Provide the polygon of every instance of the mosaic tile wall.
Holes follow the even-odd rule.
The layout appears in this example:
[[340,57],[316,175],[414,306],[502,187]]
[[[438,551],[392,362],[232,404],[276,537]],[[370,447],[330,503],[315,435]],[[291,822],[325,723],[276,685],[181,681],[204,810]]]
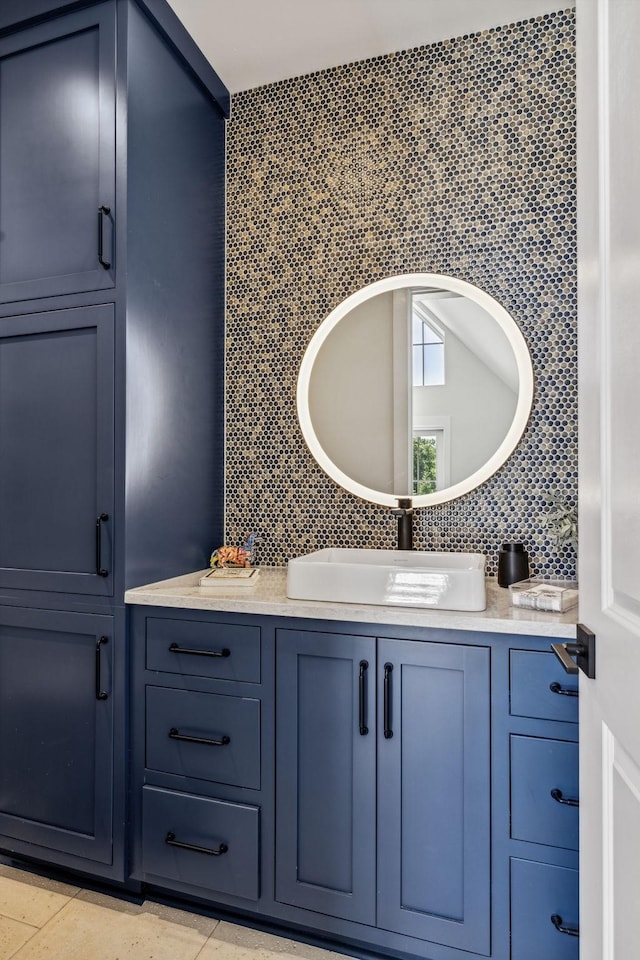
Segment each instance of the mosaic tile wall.
[[520,446],[499,472],[474,492],[454,502],[417,512],[415,546],[422,549],[480,551],[487,556],[489,573],[494,574],[501,541],[521,538],[529,551],[534,574],[573,576],[574,551],[552,546],[545,525],[545,494],[557,489],[573,503],[577,496],[577,435],[574,12],[566,11],[265,86],[235,96],[228,131],[227,429],[227,543],[237,543],[250,529],[265,532],[258,558],[265,565],[283,565],[289,558],[327,546],[395,547],[396,521],[387,509],[366,503],[343,491],[320,470],[306,448],[298,426],[295,397],[298,368],[305,348],[320,323],[339,302],[361,287],[388,275],[424,271],[458,276],[486,290],[510,311],[528,342],[535,370],[536,392],[531,420]]

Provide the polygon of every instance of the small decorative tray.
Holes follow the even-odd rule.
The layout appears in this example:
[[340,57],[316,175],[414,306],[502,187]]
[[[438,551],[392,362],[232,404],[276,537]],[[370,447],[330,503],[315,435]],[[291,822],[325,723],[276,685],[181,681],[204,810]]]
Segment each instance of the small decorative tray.
[[578,586],[576,582],[533,578],[509,585],[512,605],[542,611],[564,612],[570,609],[578,603]]
[[257,582],[259,575],[259,568],[255,567],[251,568],[241,567],[221,567],[211,570],[200,579],[198,584],[202,587],[209,587],[252,586]]

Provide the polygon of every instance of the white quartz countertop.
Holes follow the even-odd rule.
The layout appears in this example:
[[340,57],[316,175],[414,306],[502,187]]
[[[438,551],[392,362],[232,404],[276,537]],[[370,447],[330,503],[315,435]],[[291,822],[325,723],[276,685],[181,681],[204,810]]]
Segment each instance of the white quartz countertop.
[[511,605],[509,591],[498,586],[494,578],[487,578],[487,609],[481,612],[458,612],[386,605],[372,605],[289,599],[286,595],[287,570],[283,567],[262,568],[256,586],[199,587],[199,580],[206,571],[200,571],[128,590],[125,594],[125,603],[227,613],[239,613],[326,620],[500,633],[575,639],[578,608],[574,607],[564,614],[516,608]]

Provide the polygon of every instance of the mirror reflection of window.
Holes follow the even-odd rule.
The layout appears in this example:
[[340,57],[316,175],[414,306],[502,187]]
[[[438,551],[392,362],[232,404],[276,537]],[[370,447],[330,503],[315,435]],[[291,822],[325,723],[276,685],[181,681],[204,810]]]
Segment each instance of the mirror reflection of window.
[[413,475],[412,492],[414,496],[436,492],[437,487],[437,438],[434,434],[427,436],[413,436]]
[[444,335],[427,315],[428,312],[416,297],[412,297],[412,352],[413,386],[439,386],[445,384],[445,350]]
[[445,488],[449,483],[447,440],[446,427],[425,428],[414,430],[412,440],[412,495],[417,496],[432,493]]

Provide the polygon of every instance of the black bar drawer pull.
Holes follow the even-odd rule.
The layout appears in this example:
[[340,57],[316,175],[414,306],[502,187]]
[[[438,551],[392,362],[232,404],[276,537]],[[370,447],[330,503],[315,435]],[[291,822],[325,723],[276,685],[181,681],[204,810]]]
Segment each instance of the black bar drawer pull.
[[204,738],[181,734],[177,728],[171,728],[168,735],[172,739],[179,741],[214,746],[225,746],[231,743],[230,736],[226,735],[219,739]]
[[561,933],[570,936],[579,937],[579,927],[568,926],[563,923],[562,916],[553,914],[550,919],[555,928]]
[[579,807],[579,799],[565,797],[560,789],[555,788],[550,791],[551,797],[557,802],[561,804],[566,805],[573,807]]
[[391,727],[391,676],[394,666],[390,663],[385,663],[384,668],[383,693],[383,714],[384,738],[389,739],[393,737],[393,731]]
[[106,700],[109,694],[101,689],[101,646],[109,641],[107,636],[102,636],[96,641],[95,656],[95,695],[97,700]]
[[174,832],[168,832],[165,841],[166,844],[177,848],[212,856],[220,856],[228,852],[228,847],[225,843],[221,843],[217,849],[213,849],[196,845],[186,843],[176,840]]
[[362,659],[359,664],[359,733],[363,736],[368,734],[367,718],[366,689],[366,675],[368,668],[368,662]]
[[101,577],[106,577],[109,575],[109,571],[103,568],[101,559],[102,551],[102,524],[109,520],[109,515],[106,513],[101,513],[96,519],[96,554],[95,558],[96,574]]
[[561,686],[557,681],[550,684],[549,688],[554,694],[572,697],[578,697],[579,693],[577,689],[569,689]]
[[109,206],[103,204],[98,207],[98,260],[104,269],[109,269],[112,263],[104,258],[103,239],[103,229],[104,219],[109,216],[111,209]]
[[224,648],[220,651],[212,651],[201,649],[194,649],[179,647],[177,643],[172,643],[168,648],[170,652],[191,655],[195,655],[218,658],[225,658],[230,656],[230,649]]

